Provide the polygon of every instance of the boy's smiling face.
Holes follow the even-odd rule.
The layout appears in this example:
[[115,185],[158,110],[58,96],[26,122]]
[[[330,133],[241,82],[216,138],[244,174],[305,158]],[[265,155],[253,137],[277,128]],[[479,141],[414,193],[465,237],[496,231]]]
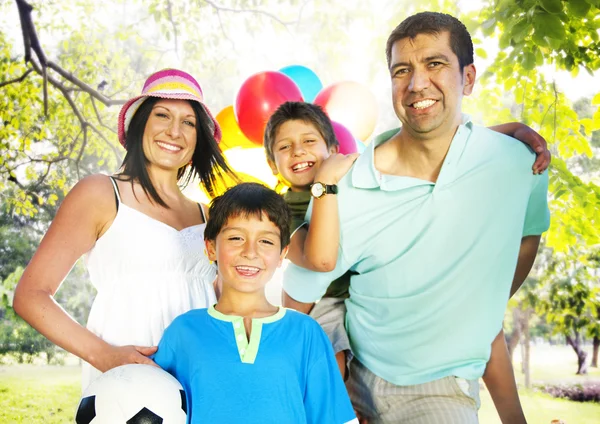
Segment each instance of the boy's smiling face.
[[277,130],[272,150],[275,162],[268,161],[274,175],[280,174],[293,191],[308,191],[310,186],[313,182],[317,171],[323,161],[338,150],[337,146],[329,148],[320,132],[312,123],[299,120],[290,120],[282,124]]
[[216,240],[206,240],[207,253],[210,260],[217,262],[219,275],[223,283],[223,290],[230,289],[240,292],[249,293],[260,291],[268,283],[286,255],[288,248],[281,249],[280,231],[276,225],[270,221],[267,215],[263,212],[261,217],[254,215],[246,216],[240,215],[229,218],[217,236]]

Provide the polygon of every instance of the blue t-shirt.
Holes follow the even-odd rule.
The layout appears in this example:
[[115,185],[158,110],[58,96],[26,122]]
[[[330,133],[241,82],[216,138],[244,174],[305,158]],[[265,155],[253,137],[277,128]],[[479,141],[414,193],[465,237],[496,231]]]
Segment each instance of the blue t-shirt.
[[154,358],[155,362],[178,379],[186,392],[188,408],[188,422],[193,423],[320,423],[327,424],[358,423],[337,366],[331,344],[322,329],[312,318],[294,311],[282,308],[273,316],[252,320],[250,341],[246,336],[242,317],[223,314],[212,308],[193,310],[176,318],[166,330]]

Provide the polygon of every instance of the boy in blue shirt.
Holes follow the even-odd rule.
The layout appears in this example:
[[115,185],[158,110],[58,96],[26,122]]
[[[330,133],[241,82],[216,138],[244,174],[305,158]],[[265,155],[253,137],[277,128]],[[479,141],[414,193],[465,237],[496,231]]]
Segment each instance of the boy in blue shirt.
[[188,419],[189,423],[340,423],[358,423],[337,367],[329,340],[318,324],[306,315],[269,304],[263,289],[287,253],[290,236],[289,230],[290,212],[282,197],[260,184],[244,183],[233,188],[213,201],[205,232],[207,256],[217,263],[219,277],[222,283],[222,293],[217,304],[207,309],[194,310],[180,316],[166,329],[154,359],[157,364],[177,378],[184,388],[189,406]]

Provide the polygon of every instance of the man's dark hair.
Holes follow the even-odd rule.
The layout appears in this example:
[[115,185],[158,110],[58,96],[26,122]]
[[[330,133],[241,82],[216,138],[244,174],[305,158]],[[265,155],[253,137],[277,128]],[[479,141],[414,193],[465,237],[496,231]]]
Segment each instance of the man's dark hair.
[[279,128],[286,122],[292,120],[299,120],[313,125],[319,132],[323,138],[328,149],[332,147],[339,146],[338,140],[336,138],[330,119],[320,106],[311,103],[301,102],[285,102],[274,112],[267,123],[264,134],[264,146],[267,159],[274,163],[274,158],[273,147],[275,143],[276,134]]
[[[240,181],[227,164],[210,127],[211,121],[203,107],[197,101],[188,101],[194,111],[196,122],[196,146],[190,163],[180,168],[177,177],[181,186],[185,187],[193,177],[198,177],[207,192],[212,196],[217,181],[227,175],[235,181]],[[143,138],[145,127],[154,106],[161,98],[150,97],[140,105],[132,118],[126,137],[126,144],[127,152],[122,164],[122,172],[118,179],[132,182],[137,181],[151,200],[164,207],[168,207],[156,190],[150,179],[147,168],[148,162],[143,150]]]
[[217,197],[212,201],[209,211],[209,216],[204,234],[205,239],[214,241],[229,219],[241,216],[246,217],[254,216],[262,219],[263,212],[268,218],[279,230],[282,251],[290,242],[290,230],[291,212],[283,197],[270,188],[258,183],[241,183],[229,189],[222,195]]
[[405,38],[415,39],[420,34],[425,34],[438,35],[442,32],[449,31],[450,45],[453,52],[458,58],[460,68],[462,72],[464,67],[473,63],[473,44],[469,33],[464,24],[454,17],[450,15],[436,12],[422,12],[409,17],[403,21],[393,30],[388,38],[386,46],[386,54],[388,69],[391,65],[391,53],[394,43]]

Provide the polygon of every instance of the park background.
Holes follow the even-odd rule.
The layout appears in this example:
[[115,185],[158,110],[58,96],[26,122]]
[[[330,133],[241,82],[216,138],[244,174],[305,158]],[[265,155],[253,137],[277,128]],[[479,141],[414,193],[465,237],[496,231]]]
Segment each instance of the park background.
[[[525,411],[530,423],[546,423],[559,418],[568,424],[600,422],[600,372],[597,359],[600,342],[600,187],[600,0],[380,1],[338,0],[169,0],[49,1],[0,0],[0,274],[0,422],[50,423],[72,422],[80,392],[79,361],[51,344],[15,316],[11,306],[14,287],[67,191],[80,179],[95,172],[114,173],[124,154],[116,135],[116,118],[123,100],[138,94],[147,75],[161,68],[176,67],[188,71],[200,81],[208,105],[215,114],[233,104],[242,82],[257,72],[276,71],[288,65],[303,65],[316,72],[325,87],[344,81],[355,81],[368,89],[378,105],[378,116],[373,135],[397,124],[391,105],[390,82],[385,60],[385,41],[390,31],[409,14],[426,10],[443,11],[461,18],[474,38],[478,79],[473,96],[465,100],[465,110],[483,126],[519,120],[539,131],[548,141],[553,157],[549,171],[552,226],[544,237],[534,269],[520,291],[509,302],[504,325]],[[94,292],[80,260],[55,297],[79,322],[85,323]],[[232,131],[224,140],[230,162],[237,170],[267,180],[261,150]],[[499,423],[489,395],[482,390],[481,423]],[[204,195],[192,184],[190,196],[202,199]]]

